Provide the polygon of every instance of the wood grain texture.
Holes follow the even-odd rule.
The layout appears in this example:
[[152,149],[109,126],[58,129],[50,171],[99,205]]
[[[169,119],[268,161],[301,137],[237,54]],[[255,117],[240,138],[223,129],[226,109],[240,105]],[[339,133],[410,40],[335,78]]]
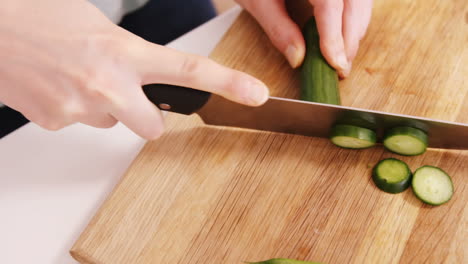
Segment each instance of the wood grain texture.
[[[431,150],[419,157],[403,157],[388,153],[380,147],[357,151],[335,148],[328,140],[323,139],[204,125],[196,115],[190,117],[168,114],[167,131],[159,140],[148,143],[74,245],[70,253],[82,263],[236,263],[282,257],[336,263],[468,263],[468,183],[468,151]],[[468,9],[465,0],[376,0],[372,22],[355,61],[352,75],[340,83],[343,105],[464,122],[468,122],[468,24],[466,20]],[[294,98],[298,96],[297,71],[292,70],[279,52],[275,50],[253,19],[243,12],[212,54],[212,58],[225,65],[251,73],[267,83],[273,95]],[[439,166],[452,175],[456,193],[449,203],[438,207],[428,206],[416,199],[411,190],[395,195],[384,193],[373,185],[370,175],[372,166],[385,157],[395,157],[406,161],[413,170],[425,164]]]

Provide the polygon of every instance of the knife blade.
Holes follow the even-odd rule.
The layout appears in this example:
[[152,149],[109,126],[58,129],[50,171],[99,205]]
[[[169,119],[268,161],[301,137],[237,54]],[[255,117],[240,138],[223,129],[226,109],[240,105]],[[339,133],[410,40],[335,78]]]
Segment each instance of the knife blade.
[[356,125],[373,129],[377,134],[379,143],[382,142],[385,131],[390,128],[398,126],[409,126],[421,129],[427,133],[429,138],[429,147],[433,148],[456,149],[468,149],[468,124],[438,120],[407,115],[389,113],[358,108],[326,104],[276,97],[271,97],[263,105],[256,107],[247,106],[230,101],[220,96],[206,92],[185,87],[163,84],[151,84],[143,86],[143,90],[150,101],[154,103],[161,110],[188,115],[197,113],[206,124],[220,126],[226,126],[316,137],[328,138],[332,126],[338,123]]

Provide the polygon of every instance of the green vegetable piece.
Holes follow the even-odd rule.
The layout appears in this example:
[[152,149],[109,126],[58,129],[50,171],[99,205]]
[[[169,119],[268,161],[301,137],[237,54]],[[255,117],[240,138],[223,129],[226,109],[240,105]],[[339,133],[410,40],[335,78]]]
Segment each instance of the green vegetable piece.
[[428,143],[428,138],[427,134],[423,131],[419,129],[411,127],[395,127],[386,132],[383,143],[386,148],[391,151],[398,154],[402,155],[411,156],[423,154],[426,150]]
[[330,138],[333,144],[343,148],[358,149],[368,148],[374,146],[376,143],[376,139],[377,137],[375,132],[369,129],[350,125],[343,125],[339,124],[341,125],[336,125],[332,128]]
[[375,115],[376,114],[371,113],[359,112],[350,111],[346,111],[342,113],[341,113],[339,117],[337,119],[335,123],[335,124],[346,125],[351,125],[369,129],[374,131],[378,129],[377,119]]
[[334,68],[329,65],[323,56],[320,50],[320,44],[318,31],[314,17],[312,17],[306,24],[304,28],[304,36],[306,43],[306,52],[304,61],[301,67],[301,100],[322,103],[339,105],[341,104],[338,84],[338,76]]
[[374,167],[373,172],[372,178],[376,186],[380,189],[388,193],[399,193],[404,191],[410,186],[411,182],[411,178],[412,174],[410,169],[406,163],[400,160],[393,158],[389,158],[381,161]]
[[454,191],[453,183],[450,176],[446,172],[441,169],[437,167],[431,166],[426,166],[421,167],[415,171],[412,181],[412,188],[415,195],[422,201],[428,204],[433,205],[439,205],[443,204],[447,202],[452,198]]

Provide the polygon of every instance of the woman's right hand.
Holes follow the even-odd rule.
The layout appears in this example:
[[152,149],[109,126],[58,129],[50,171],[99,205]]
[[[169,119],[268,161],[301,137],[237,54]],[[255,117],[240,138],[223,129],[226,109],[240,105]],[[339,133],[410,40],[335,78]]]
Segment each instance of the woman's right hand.
[[56,130],[77,122],[104,128],[113,126],[116,122],[120,121],[139,135],[147,139],[154,139],[161,135],[163,128],[163,120],[160,110],[149,101],[141,89],[142,85],[153,83],[164,83],[189,87],[215,93],[233,101],[257,107],[268,99],[268,90],[262,82],[244,73],[222,66],[207,58],[183,53],[163,46],[152,44],[113,24],[96,8],[85,0],[45,0],[39,1],[17,0],[4,0],[0,6],[0,101],[22,113],[28,119],[49,130]]

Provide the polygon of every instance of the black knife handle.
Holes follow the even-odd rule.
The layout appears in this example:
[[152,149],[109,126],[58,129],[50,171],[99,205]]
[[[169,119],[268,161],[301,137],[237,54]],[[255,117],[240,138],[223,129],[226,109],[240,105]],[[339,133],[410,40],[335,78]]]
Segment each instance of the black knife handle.
[[164,84],[149,84],[143,86],[143,90],[148,99],[157,106],[161,110],[173,112],[181,114],[189,115],[197,111],[206,104],[206,103],[210,97],[211,93],[186,87]]

